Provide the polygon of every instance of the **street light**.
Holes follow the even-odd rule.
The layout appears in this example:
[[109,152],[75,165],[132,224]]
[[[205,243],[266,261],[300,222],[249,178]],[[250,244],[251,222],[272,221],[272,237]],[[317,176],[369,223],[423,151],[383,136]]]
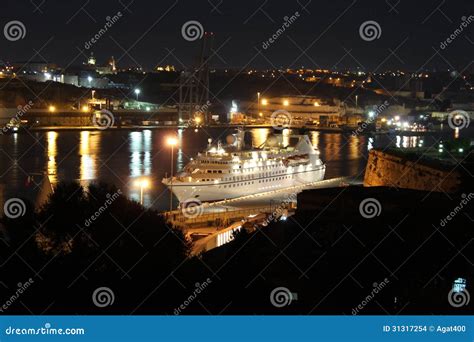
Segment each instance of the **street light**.
[[49,107],[49,111],[51,112],[55,112],[56,111],[56,107],[52,105],[50,106]]
[[143,202],[144,189],[148,189],[150,187],[150,183],[148,179],[140,179],[136,181],[135,182],[135,186],[140,188],[140,204],[143,205],[144,201]]
[[167,145],[171,147],[171,156],[170,175],[170,202],[169,211],[171,212],[173,207],[172,202],[173,198],[172,185],[173,187],[172,181],[173,183],[173,166],[174,160],[173,162],[174,154],[174,146],[176,146],[178,142],[178,140],[174,137],[168,137],[167,140]]
[[257,92],[257,113],[260,113],[260,92]]
[[139,95],[141,92],[141,90],[137,88],[134,90],[134,91],[136,95],[137,99],[138,102]]

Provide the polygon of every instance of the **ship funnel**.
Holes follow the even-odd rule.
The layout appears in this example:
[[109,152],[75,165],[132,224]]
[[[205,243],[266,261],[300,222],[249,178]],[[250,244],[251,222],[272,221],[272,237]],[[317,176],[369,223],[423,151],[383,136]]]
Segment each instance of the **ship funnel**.
[[226,142],[228,145],[232,145],[232,146],[236,144],[237,139],[235,135],[228,135],[226,138]]

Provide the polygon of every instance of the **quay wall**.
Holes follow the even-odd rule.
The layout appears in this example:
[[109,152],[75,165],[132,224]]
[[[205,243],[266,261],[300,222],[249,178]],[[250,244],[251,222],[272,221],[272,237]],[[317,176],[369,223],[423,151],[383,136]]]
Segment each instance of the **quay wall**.
[[[50,112],[46,109],[32,109],[27,112],[19,114],[18,109],[14,108],[0,108],[0,125],[5,125],[13,118],[18,118],[22,120],[26,120],[31,124],[35,124],[35,126],[88,126],[93,124],[93,117],[96,111],[83,112],[75,110],[63,110],[59,109],[55,112]],[[127,121],[133,124],[140,124],[144,121],[162,121],[176,120],[177,114],[176,109],[170,108],[164,108],[157,111],[146,111],[119,109],[111,111],[114,116],[116,125]]]
[[392,154],[376,150],[371,150],[369,156],[364,178],[364,186],[370,187],[379,186],[385,186],[408,189],[427,191],[445,192],[449,193],[459,191],[462,183],[462,175],[452,166],[451,168],[433,163],[428,164],[420,160],[410,160],[406,157]]

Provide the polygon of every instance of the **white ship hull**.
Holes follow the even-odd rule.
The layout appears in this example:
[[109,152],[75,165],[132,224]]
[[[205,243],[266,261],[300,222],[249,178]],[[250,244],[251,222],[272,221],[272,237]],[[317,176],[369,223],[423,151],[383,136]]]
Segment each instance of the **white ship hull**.
[[325,171],[325,165],[319,165],[314,167],[292,173],[281,174],[276,176],[264,177],[232,182],[225,182],[214,184],[171,184],[167,184],[172,190],[174,194],[178,199],[180,203],[193,199],[197,199],[202,202],[208,202],[228,199],[275,190],[288,188],[320,181],[324,179]]
[[204,202],[208,202],[235,198],[260,193],[300,186],[323,180],[325,173],[325,166],[319,158],[319,152],[314,148],[306,135],[290,135],[285,143],[282,136],[270,136],[263,145],[257,148],[244,149],[244,132],[240,130],[234,139],[228,136],[228,144],[225,149],[219,142],[215,147],[210,143],[208,149],[189,162],[181,173],[174,177],[163,179],[163,183],[172,191],[181,203],[197,200]]

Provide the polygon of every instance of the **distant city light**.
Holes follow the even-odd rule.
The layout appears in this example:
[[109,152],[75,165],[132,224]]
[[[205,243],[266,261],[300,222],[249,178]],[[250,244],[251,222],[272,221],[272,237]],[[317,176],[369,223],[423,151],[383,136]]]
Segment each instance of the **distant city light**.
[[315,103],[314,101],[314,106],[316,106],[316,107],[321,105],[316,101]]
[[263,105],[267,105],[268,104],[268,100],[266,99],[262,99],[261,104]]
[[373,118],[375,116],[375,112],[373,111],[369,111],[368,114],[369,118]]
[[82,106],[82,111],[84,112],[88,112],[89,111],[89,107],[87,105],[83,105],[85,106]]
[[288,100],[284,100],[283,103],[284,106],[289,106],[289,101]]
[[48,108],[50,112],[55,112],[56,111],[56,107],[51,105],[52,106],[48,106],[50,107]]
[[230,113],[237,113],[238,111],[238,106],[236,102],[234,101],[232,101],[231,110],[230,108]]

